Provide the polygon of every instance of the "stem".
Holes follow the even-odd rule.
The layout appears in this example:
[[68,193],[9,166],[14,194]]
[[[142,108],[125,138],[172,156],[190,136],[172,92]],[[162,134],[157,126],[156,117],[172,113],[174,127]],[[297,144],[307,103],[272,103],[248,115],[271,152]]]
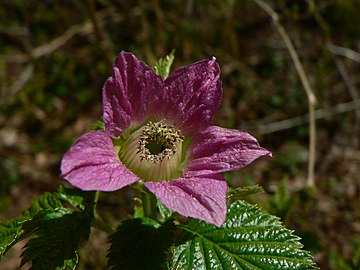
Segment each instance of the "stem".
[[105,223],[97,217],[96,217],[92,220],[91,224],[92,226],[105,232],[109,234],[110,235],[114,233],[115,231],[111,226]]
[[142,204],[144,217],[148,217],[152,219],[157,220],[157,204],[156,206],[157,201],[155,196],[153,194],[146,192],[143,191],[141,194],[142,198]]
[[96,207],[100,192],[98,191],[96,191],[94,195],[94,198],[91,205],[92,209],[91,216],[92,216],[91,225],[92,226],[101,230],[109,234],[113,234],[115,231],[112,227],[101,220],[101,218],[97,215],[96,211]]

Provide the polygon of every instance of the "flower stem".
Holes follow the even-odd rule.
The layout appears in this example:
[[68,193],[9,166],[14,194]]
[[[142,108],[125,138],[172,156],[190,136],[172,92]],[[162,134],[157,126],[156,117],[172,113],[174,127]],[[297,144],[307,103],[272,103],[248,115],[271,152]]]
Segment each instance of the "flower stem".
[[105,223],[97,217],[96,217],[92,220],[91,225],[94,227],[109,234],[110,235],[114,233],[115,231],[111,226]]
[[157,220],[157,208],[156,204],[157,202],[156,198],[153,194],[146,192],[141,192],[142,200],[142,204],[144,217],[148,217],[152,219]]
[[94,194],[93,200],[91,202],[91,214],[90,212],[91,220],[91,226],[92,226],[105,232],[109,234],[113,234],[115,231],[112,227],[101,220],[96,211],[96,207],[99,197],[99,191],[96,191]]

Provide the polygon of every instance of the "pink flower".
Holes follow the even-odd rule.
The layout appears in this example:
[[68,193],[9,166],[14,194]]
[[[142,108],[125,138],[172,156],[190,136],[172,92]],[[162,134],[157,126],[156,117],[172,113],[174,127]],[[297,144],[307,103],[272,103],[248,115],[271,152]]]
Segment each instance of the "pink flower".
[[102,131],[92,131],[81,136],[64,156],[61,165],[61,175],[74,186],[84,190],[114,191],[136,182],[143,182],[146,188],[155,194],[166,207],[183,215],[202,220],[220,226],[226,218],[226,202],[227,184],[220,173],[241,169],[262,156],[271,156],[270,152],[260,147],[256,139],[247,133],[236,130],[231,130],[211,125],[212,119],[219,106],[222,95],[219,67],[215,59],[205,60],[178,69],[165,80],[153,72],[151,68],[139,60],[132,53],[122,52],[117,57],[113,66],[113,75],[106,80],[103,89],[103,119],[106,129]]

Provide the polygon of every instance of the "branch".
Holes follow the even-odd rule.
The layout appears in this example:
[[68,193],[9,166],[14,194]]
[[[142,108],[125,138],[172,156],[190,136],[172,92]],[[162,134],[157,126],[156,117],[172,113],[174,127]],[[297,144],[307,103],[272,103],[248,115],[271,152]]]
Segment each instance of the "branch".
[[[264,121],[256,121],[260,124],[255,123],[246,129],[250,130],[256,130],[256,132],[263,134],[268,134],[288,129],[299,126],[305,124],[309,122],[309,114],[306,114],[299,116],[279,121],[268,123],[260,123]],[[358,106],[358,103],[360,103],[360,99],[359,99],[348,102],[339,104],[329,109],[319,109],[315,111],[315,119],[322,119],[333,116],[339,114],[351,111],[356,110]]]
[[338,46],[333,44],[330,34],[330,28],[328,24],[324,19],[321,14],[318,10],[317,5],[314,0],[308,0],[315,18],[319,25],[322,29],[325,35],[327,49],[331,52],[334,62],[339,73],[343,80],[344,84],[349,91],[350,95],[353,100],[356,107],[354,108],[355,112],[355,119],[354,128],[352,134],[352,141],[355,148],[357,148],[359,144],[360,120],[360,101],[358,91],[350,75],[349,75],[343,62],[338,56],[343,56],[347,58],[356,62],[360,63],[360,53],[357,52],[348,48]]
[[258,5],[270,16],[274,24],[288,51],[293,62],[307,96],[308,100],[309,112],[309,154],[308,173],[307,186],[314,187],[314,177],[316,154],[316,123],[315,112],[316,98],[313,92],[308,79],[293,44],[284,28],[280,23],[278,14],[265,2],[261,0],[252,0]]
[[331,52],[336,66],[340,75],[341,76],[346,87],[349,91],[351,98],[352,98],[355,105],[355,119],[354,128],[352,134],[352,141],[354,145],[354,147],[358,147],[359,142],[360,126],[360,101],[358,92],[350,76],[347,71],[343,61],[340,60],[338,56],[334,54],[331,48],[329,43],[328,42],[327,47],[330,51]]
[[331,43],[327,43],[327,47],[332,54],[337,54],[335,55],[343,56],[352,60],[356,62],[360,63],[360,53],[357,52],[348,48],[343,47],[335,45]]
[[[81,24],[72,26],[66,30],[63,34],[47,43],[38,47],[34,48],[30,53],[30,55],[26,54],[6,55],[0,55],[0,58],[7,62],[19,63],[23,63],[28,62],[32,59],[36,59],[50,54],[61,48],[63,46],[71,39],[76,35],[80,34],[83,35],[87,35],[93,33],[93,27],[91,22]],[[112,15],[107,11],[101,11],[96,13],[97,20],[102,20],[106,17]]]

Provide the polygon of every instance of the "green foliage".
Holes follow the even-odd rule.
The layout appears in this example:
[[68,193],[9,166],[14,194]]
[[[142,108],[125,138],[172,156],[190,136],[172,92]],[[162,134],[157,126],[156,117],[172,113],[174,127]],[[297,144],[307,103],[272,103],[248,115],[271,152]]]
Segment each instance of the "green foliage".
[[14,159],[10,158],[4,158],[0,164],[0,175],[1,179],[0,184],[0,193],[2,196],[9,192],[11,187],[15,184],[20,180],[20,177],[18,171],[18,165]]
[[148,219],[132,219],[124,222],[118,227],[116,232],[111,237],[111,247],[108,255],[109,261],[109,266],[113,269],[129,270],[138,269],[168,269],[167,256],[167,252],[172,242],[174,227],[175,229],[173,222],[168,222],[157,228],[153,226],[149,225]]
[[36,221],[48,213],[56,211],[60,212],[65,210],[62,206],[59,200],[53,195],[49,193],[44,193],[44,194],[32,202],[31,207],[25,211],[22,215],[14,219],[6,221],[0,223],[0,258],[5,254],[8,249],[30,233],[36,228]]
[[277,167],[281,167],[285,170],[286,170],[290,173],[299,173],[299,169],[308,159],[308,149],[302,145],[297,141],[289,141],[283,149],[275,156],[274,161]]
[[[315,269],[308,252],[301,250],[302,246],[299,242],[299,238],[293,235],[291,231],[283,227],[277,218],[261,212],[259,207],[241,201],[237,201],[229,207],[228,216],[223,226],[219,228],[201,221],[192,220],[189,225],[178,225],[179,231],[174,246],[174,239],[176,226],[170,218],[173,213],[158,203],[162,217],[162,221],[169,220],[162,224],[150,218],[137,218],[123,222],[111,237],[111,247],[108,254],[108,265],[113,269],[169,269],[168,260],[168,251],[173,244],[173,255],[171,269],[212,269],[220,267],[224,269],[287,269]],[[10,247],[25,236],[33,234],[32,239],[28,242],[22,255],[21,266],[31,261],[31,270],[53,269],[58,270],[75,269],[79,260],[77,250],[81,241],[88,239],[94,215],[97,192],[85,192],[75,189],[69,189],[61,186],[55,194],[46,193],[34,201],[29,209],[21,216],[13,220],[1,223],[0,230],[1,256],[5,253]],[[230,195],[231,200],[262,190],[258,185],[253,187],[231,190]],[[76,208],[65,208],[60,201],[67,203]]]
[[360,238],[359,236],[353,240],[353,253],[352,260],[351,262],[354,268],[360,269]]
[[253,185],[251,186],[247,186],[235,188],[229,188],[229,190],[227,194],[228,199],[235,201],[243,198],[246,196],[259,193],[263,193],[264,191],[262,187],[258,185]]
[[26,248],[22,255],[22,266],[30,260],[32,263],[31,270],[53,269],[60,270],[69,268],[75,269],[78,259],[77,252],[77,248],[81,239],[87,239],[90,232],[90,223],[86,216],[81,213],[76,212],[68,214],[58,216],[54,218],[51,216],[40,221],[36,235],[29,242],[25,247]]
[[[85,192],[75,189],[69,189],[61,186],[55,194],[45,193],[41,196],[33,201],[31,207],[25,211],[22,215],[12,220],[2,222],[0,225],[0,258],[4,255],[9,248],[27,236],[33,234],[32,239],[28,242],[22,255],[22,266],[31,260],[32,263],[31,270],[42,269],[75,269],[78,262],[77,248],[81,239],[87,239],[90,232],[90,225],[94,215],[94,210],[96,199],[96,192]],[[61,200],[68,203],[78,209],[67,208],[62,205]]]
[[105,130],[105,126],[103,120],[99,120],[97,121],[92,125],[92,129],[95,130]]
[[280,183],[276,192],[270,197],[269,196],[269,201],[270,207],[269,212],[279,217],[286,223],[291,213],[291,211],[297,197],[297,194],[291,195],[288,191],[288,180],[285,178],[283,178]]
[[70,188],[66,188],[62,185],[61,185],[58,190],[55,194],[58,198],[66,202],[79,209],[84,211],[85,214],[91,218],[95,217],[94,216],[95,207],[96,203],[97,192],[85,191],[80,190],[78,189]]
[[165,205],[160,202],[160,200],[157,200],[157,207],[158,207],[161,218],[160,221],[163,222],[164,222],[170,218],[174,212],[173,211],[168,209]]
[[170,68],[173,62],[174,58],[174,50],[172,50],[172,52],[164,58],[160,58],[156,63],[154,67],[154,69],[155,73],[159,75],[165,80],[168,76],[170,72]]
[[351,255],[351,259],[345,259],[340,256],[341,255],[334,251],[333,250],[330,254],[329,259],[329,264],[331,269],[351,270],[355,270],[360,269],[360,237],[358,236],[354,238],[351,246],[353,251]]
[[81,209],[84,210],[84,195],[83,197],[84,192],[80,190],[76,189],[67,188],[62,185],[61,185],[58,190],[55,194],[58,198],[69,203],[73,206]]
[[179,238],[179,244],[174,249],[172,264],[172,268],[184,270],[189,269],[265,269],[269,270],[282,269],[316,269],[308,252],[301,250],[302,246],[298,237],[293,235],[291,231],[283,227],[278,218],[262,213],[260,208],[242,201],[237,201],[229,207],[227,219],[224,224],[219,228],[200,221],[191,221],[189,225],[180,227],[184,232]]

